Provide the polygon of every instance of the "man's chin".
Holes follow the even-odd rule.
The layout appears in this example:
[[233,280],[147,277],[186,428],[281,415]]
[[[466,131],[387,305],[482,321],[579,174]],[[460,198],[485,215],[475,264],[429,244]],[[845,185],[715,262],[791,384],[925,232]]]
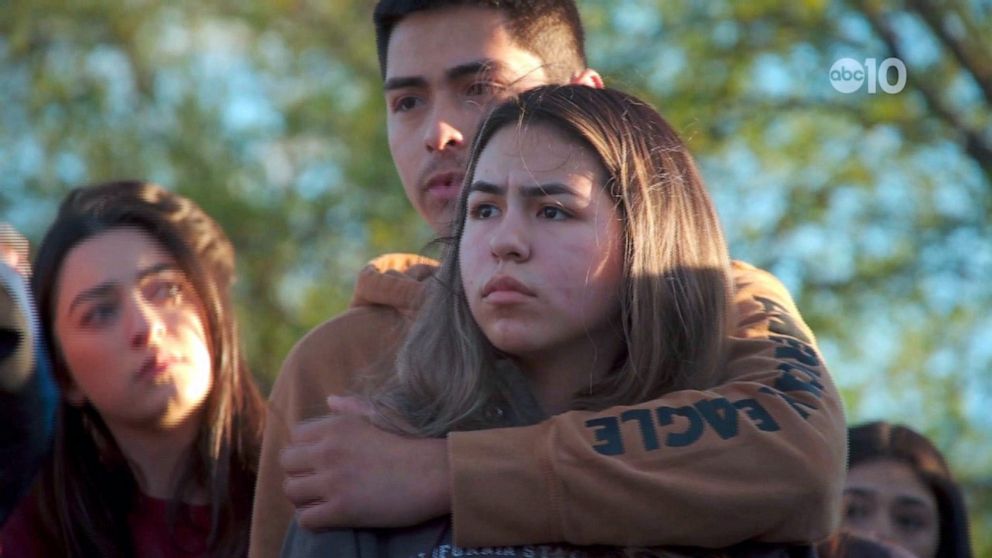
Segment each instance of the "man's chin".
[[424,209],[421,214],[438,236],[447,236],[453,233],[452,228],[455,218],[455,211],[457,204],[457,199],[452,199],[448,200],[436,198],[430,200],[425,204]]

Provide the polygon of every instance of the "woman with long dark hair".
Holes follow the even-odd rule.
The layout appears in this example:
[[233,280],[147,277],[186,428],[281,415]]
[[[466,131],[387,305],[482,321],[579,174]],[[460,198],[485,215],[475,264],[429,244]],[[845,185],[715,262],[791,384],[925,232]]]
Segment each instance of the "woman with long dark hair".
[[0,537],[3,556],[245,556],[264,405],[240,351],[230,290],[234,274],[234,249],[221,228],[193,202],[150,183],[116,182],[75,189],[67,196],[38,251],[32,284],[63,399],[58,416],[53,450],[34,487]]

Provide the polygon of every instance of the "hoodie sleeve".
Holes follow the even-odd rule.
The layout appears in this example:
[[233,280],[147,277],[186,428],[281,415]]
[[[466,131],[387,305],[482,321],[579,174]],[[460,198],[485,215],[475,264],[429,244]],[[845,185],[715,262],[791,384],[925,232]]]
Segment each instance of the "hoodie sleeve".
[[262,442],[250,533],[249,556],[255,558],[278,556],[295,510],[283,491],[284,476],[279,463],[279,453],[289,443],[291,427],[300,422],[327,414],[326,396],[350,393],[359,376],[373,368],[389,364],[422,297],[424,282],[438,266],[433,260],[410,254],[386,254],[371,261],[358,275],[351,307],[345,312],[317,326],[298,342],[286,358],[269,396],[268,413]]
[[407,322],[396,308],[381,306],[355,307],[318,326],[301,339],[286,358],[270,394],[267,419],[262,441],[250,532],[249,553],[250,558],[278,557],[295,509],[283,492],[284,475],[279,464],[279,452],[289,444],[291,428],[300,422],[328,414],[326,399],[327,395],[343,395],[352,391],[363,373],[388,362],[404,332]]
[[747,540],[770,542],[814,542],[828,535],[837,526],[846,461],[846,429],[841,400],[809,329],[783,285],[769,273],[735,261],[733,269],[738,324],[731,341],[725,383],[706,391],[678,391],[642,404],[593,412],[572,411],[529,427],[455,433],[449,436],[455,542],[462,547],[560,542],[633,546],[683,545],[721,547]]

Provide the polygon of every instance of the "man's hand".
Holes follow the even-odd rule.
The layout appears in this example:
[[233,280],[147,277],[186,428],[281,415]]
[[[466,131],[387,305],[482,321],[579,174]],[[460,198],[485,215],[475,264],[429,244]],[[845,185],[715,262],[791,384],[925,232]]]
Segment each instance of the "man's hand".
[[332,396],[327,399],[332,415],[302,423],[293,429],[290,445],[280,453],[280,463],[286,475],[283,491],[296,507],[299,525],[312,530],[354,527],[397,527],[413,525],[450,512],[451,507],[447,440],[410,438],[383,431],[368,421],[370,410],[357,398]]

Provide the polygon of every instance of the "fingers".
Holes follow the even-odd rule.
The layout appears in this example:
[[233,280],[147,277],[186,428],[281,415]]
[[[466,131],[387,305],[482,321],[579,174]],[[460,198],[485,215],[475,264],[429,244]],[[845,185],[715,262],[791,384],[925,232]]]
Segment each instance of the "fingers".
[[318,450],[313,444],[295,444],[288,446],[279,452],[279,462],[284,472],[288,476],[297,476],[313,473]]
[[294,506],[299,508],[314,505],[324,500],[322,496],[322,492],[324,481],[321,476],[313,474],[304,474],[306,475],[293,476],[287,477],[283,484],[283,490],[287,498],[292,502]]
[[352,396],[336,396],[332,395],[327,397],[327,404],[332,413],[358,415],[366,417],[373,417],[373,411],[370,404],[364,399]]
[[345,527],[362,527],[353,515],[347,514],[345,509],[336,499],[331,501],[322,501],[297,509],[297,520],[301,527],[314,531]]
[[335,427],[335,423],[339,421],[339,417],[331,416],[326,416],[307,420],[299,423],[291,429],[290,444],[306,444],[315,442],[326,439],[334,434]]
[[335,447],[335,425],[338,420],[334,417],[324,417],[300,423],[291,430],[289,443],[279,453],[279,462],[285,474],[290,476],[308,474],[320,469],[324,462],[334,459]]
[[317,475],[306,475],[299,477],[290,477],[284,483],[284,491],[287,497],[297,509],[297,520],[302,527],[311,530],[321,530],[342,527],[359,527],[353,515],[349,513],[349,508],[343,504],[347,499],[344,494],[328,485],[333,480]]
[[362,418],[347,416],[329,416],[301,423],[292,429],[289,444],[279,452],[279,464],[287,476],[298,476],[316,473],[320,474],[339,469],[342,460],[346,460],[354,444],[359,443],[363,438],[366,429],[373,428]]

